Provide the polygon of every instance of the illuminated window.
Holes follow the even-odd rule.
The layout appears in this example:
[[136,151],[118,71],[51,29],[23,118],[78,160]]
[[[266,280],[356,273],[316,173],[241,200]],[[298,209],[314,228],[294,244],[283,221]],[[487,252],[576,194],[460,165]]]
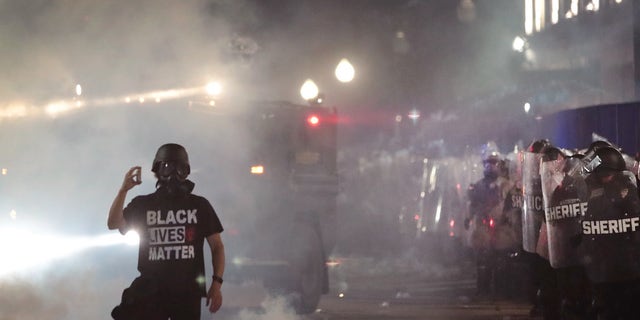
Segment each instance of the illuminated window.
[[540,32],[546,28],[547,23],[553,24],[557,24],[563,19],[571,19],[577,16],[582,11],[595,12],[600,10],[604,6],[614,3],[620,3],[624,0],[607,0],[603,1],[599,0],[524,0],[524,24],[525,34],[530,35],[535,32]]
[[544,28],[545,22],[545,0],[535,0],[535,30],[539,32],[540,31]]
[[570,11],[574,17],[578,15],[579,1],[580,0],[572,0],[571,2]]
[[533,0],[526,0],[524,1],[525,5],[525,32],[528,36],[529,35],[533,33],[533,25],[534,27],[533,18],[533,14],[534,10],[533,5]]
[[559,19],[559,15],[560,5],[559,0],[552,0],[551,3],[551,23],[554,24],[558,23]]

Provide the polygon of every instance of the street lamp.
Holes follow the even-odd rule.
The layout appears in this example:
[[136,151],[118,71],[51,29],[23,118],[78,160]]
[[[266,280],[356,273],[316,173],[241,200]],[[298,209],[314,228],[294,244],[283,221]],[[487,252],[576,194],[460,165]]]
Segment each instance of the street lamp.
[[316,84],[311,79],[307,79],[303,84],[300,89],[300,93],[302,97],[305,101],[308,101],[317,97],[319,93],[319,90]]
[[354,78],[355,74],[355,70],[352,64],[345,58],[343,58],[339,63],[336,68],[335,71],[335,75],[337,79],[341,82],[346,83],[351,82]]
[[512,44],[512,48],[514,51],[522,53],[525,50],[527,46],[527,42],[525,38],[518,36],[516,36],[513,41]]
[[222,91],[222,87],[220,83],[218,82],[209,82],[206,86],[206,91],[209,96],[216,96],[220,95]]

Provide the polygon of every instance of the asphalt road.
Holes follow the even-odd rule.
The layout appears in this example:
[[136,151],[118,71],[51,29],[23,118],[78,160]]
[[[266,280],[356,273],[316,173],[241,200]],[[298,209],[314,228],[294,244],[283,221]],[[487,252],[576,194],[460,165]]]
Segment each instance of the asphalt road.
[[204,319],[276,320],[350,320],[401,319],[478,319],[532,319],[528,314],[530,306],[519,298],[475,297],[475,280],[468,270],[455,266],[442,267],[406,264],[402,260],[384,265],[376,264],[372,259],[341,259],[341,264],[330,269],[331,292],[323,297],[316,312],[305,316],[296,315],[286,304],[285,299],[280,297],[269,297],[259,284],[225,288],[225,307],[216,315],[203,314]]

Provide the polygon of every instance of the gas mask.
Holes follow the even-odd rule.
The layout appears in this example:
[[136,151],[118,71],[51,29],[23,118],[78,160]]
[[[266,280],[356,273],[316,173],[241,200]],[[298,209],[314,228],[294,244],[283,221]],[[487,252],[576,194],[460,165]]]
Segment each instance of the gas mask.
[[186,180],[186,179],[190,172],[188,164],[172,161],[161,161],[158,166],[157,171],[157,176],[159,180],[167,181],[176,180]]
[[497,179],[500,173],[500,169],[501,169],[499,160],[490,158],[491,159],[484,160],[483,163],[483,174],[485,178],[492,180]]
[[186,179],[190,172],[188,164],[172,161],[161,161],[158,165],[156,173],[157,179],[158,177],[157,187],[161,192],[165,192],[171,195],[185,195],[191,193],[194,187],[194,183]]

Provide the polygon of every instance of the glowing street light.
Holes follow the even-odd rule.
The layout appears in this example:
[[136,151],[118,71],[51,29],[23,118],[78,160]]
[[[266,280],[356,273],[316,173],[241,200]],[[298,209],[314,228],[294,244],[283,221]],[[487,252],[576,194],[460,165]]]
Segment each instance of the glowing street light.
[[82,94],[82,88],[80,84],[77,84],[75,88],[75,91],[77,96],[81,96]]
[[319,93],[319,90],[316,84],[311,79],[307,79],[303,84],[300,89],[300,93],[303,99],[308,100],[309,100],[313,99],[317,97]]
[[512,45],[512,49],[517,52],[523,52],[527,44],[526,40],[522,37],[518,36],[516,36],[513,41]]
[[335,71],[335,75],[337,79],[341,82],[346,83],[351,82],[354,78],[355,74],[355,70],[352,64],[345,58],[343,58],[339,63],[336,68]]
[[415,108],[411,110],[407,116],[408,118],[412,120],[413,124],[416,124],[420,118],[420,112],[416,109]]
[[220,83],[218,82],[211,82],[206,85],[206,91],[209,96],[216,96],[220,95],[222,91],[222,87]]

